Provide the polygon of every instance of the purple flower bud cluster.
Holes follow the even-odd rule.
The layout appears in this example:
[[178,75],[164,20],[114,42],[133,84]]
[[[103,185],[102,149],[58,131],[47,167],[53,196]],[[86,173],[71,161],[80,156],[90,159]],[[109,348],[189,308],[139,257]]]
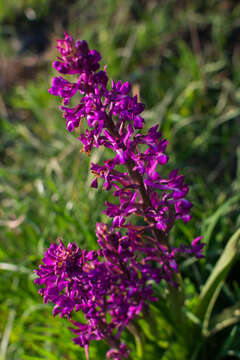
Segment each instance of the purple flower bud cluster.
[[[158,130],[158,125],[151,127],[144,136],[142,132],[144,121],[141,115],[145,107],[136,97],[130,95],[131,87],[129,83],[113,82],[108,87],[108,78],[105,67],[103,71],[98,71],[101,57],[97,51],[89,49],[85,41],[75,41],[67,33],[64,40],[58,40],[58,47],[61,57],[53,65],[61,74],[76,75],[76,82],[71,82],[59,76],[53,79],[49,92],[62,98],[64,104],[60,107],[66,122],[67,130],[72,132],[86,118],[88,127],[78,138],[82,143],[84,152],[90,153],[92,149],[102,146],[112,151],[113,156],[102,164],[91,164],[91,170],[94,176],[91,186],[96,189],[101,178],[105,190],[113,190],[113,194],[117,201],[113,203],[107,202],[105,212],[112,220],[111,226],[103,223],[97,225],[96,232],[99,249],[95,251],[82,250],[72,243],[65,247],[62,241],[57,244],[52,244],[45,254],[43,263],[36,272],[39,277],[35,283],[46,286],[39,290],[45,301],[55,303],[53,314],[67,317],[73,326],[72,331],[77,336],[73,341],[87,350],[90,341],[105,339],[111,347],[106,357],[117,360],[128,357],[128,349],[120,339],[121,333],[135,317],[143,314],[150,302],[158,300],[151,284],[164,280],[176,286],[174,275],[178,272],[177,257],[185,254],[202,257],[203,245],[197,237],[188,248],[184,243],[178,248],[168,245],[168,234],[177,219],[189,222],[192,204],[186,199],[188,187],[184,182],[184,176],[173,170],[167,178],[160,175],[159,168],[167,163],[168,159],[165,153],[167,142]],[[85,322],[80,322],[73,319],[73,314],[80,311],[84,314]],[[79,103],[73,107],[68,106],[72,97],[80,93]]]

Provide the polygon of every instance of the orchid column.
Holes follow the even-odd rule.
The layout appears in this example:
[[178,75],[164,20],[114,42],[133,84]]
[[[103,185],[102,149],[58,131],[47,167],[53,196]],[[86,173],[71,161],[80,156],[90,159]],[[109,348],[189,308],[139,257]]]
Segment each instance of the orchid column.
[[[39,277],[35,282],[46,286],[40,290],[45,302],[54,302],[54,315],[66,316],[75,327],[71,330],[78,336],[73,341],[87,350],[91,340],[105,339],[110,347],[107,357],[117,360],[128,357],[129,352],[125,344],[120,340],[123,329],[129,326],[130,322],[148,307],[148,303],[158,299],[152,288],[152,282],[158,283],[163,279],[177,287],[174,274],[178,273],[177,258],[182,252],[202,258],[202,246],[198,237],[189,248],[182,244],[180,248],[170,247],[168,243],[168,235],[176,220],[180,219],[187,223],[190,219],[189,211],[193,205],[185,198],[189,188],[184,182],[184,177],[175,170],[166,178],[161,175],[161,167],[168,161],[165,151],[168,142],[163,139],[157,125],[149,129],[146,134],[142,133],[144,121],[141,115],[145,106],[138,102],[137,96],[131,97],[131,84],[112,81],[109,86],[106,68],[99,71],[100,54],[95,50],[89,50],[87,43],[83,41],[75,41],[67,33],[64,40],[58,40],[58,47],[61,57],[52,64],[59,73],[75,76],[75,82],[70,82],[61,76],[54,78],[49,92],[62,98],[64,104],[60,107],[66,122],[67,130],[72,132],[83,121],[87,121],[88,128],[78,138],[83,145],[83,151],[89,154],[93,148],[105,147],[112,151],[112,157],[102,164],[91,164],[91,170],[95,177],[91,186],[97,189],[99,180],[103,178],[103,187],[107,190],[112,190],[117,203],[107,202],[104,212],[113,220],[107,224],[97,224],[96,231],[99,250],[87,252],[70,243],[66,248],[62,241],[53,245],[47,250],[43,263],[36,272]],[[82,311],[87,321],[83,324],[72,320],[72,313]],[[79,103],[73,108],[69,107],[70,99],[76,94],[80,95]]]

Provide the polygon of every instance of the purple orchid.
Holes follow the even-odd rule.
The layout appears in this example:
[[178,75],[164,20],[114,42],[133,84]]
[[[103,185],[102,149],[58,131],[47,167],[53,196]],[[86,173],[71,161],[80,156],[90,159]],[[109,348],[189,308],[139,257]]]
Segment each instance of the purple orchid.
[[[101,55],[95,50],[89,50],[88,45],[85,41],[74,41],[72,37],[65,33],[65,39],[58,41],[58,48],[61,56],[52,66],[61,74],[76,75],[76,81],[72,83],[60,76],[53,79],[50,93],[63,99],[63,104],[60,108],[66,121],[67,130],[71,132],[80,126],[81,121],[86,120],[88,127],[78,138],[83,145],[83,152],[90,153],[92,149],[102,146],[111,150],[113,156],[102,164],[91,164],[91,170],[95,177],[91,184],[93,188],[99,187],[99,179],[103,179],[103,187],[107,190],[113,189],[113,194],[117,201],[113,203],[107,202],[105,212],[112,221],[112,225],[97,224],[96,234],[99,247],[98,251],[88,251],[78,248],[76,244],[70,243],[65,247],[62,241],[57,244],[52,244],[45,254],[43,263],[36,272],[38,276],[35,283],[46,286],[38,290],[46,302],[50,301],[55,304],[52,315],[66,316],[73,326],[72,331],[75,335],[74,342],[84,348],[88,357],[88,346],[91,341],[104,339],[111,346],[106,358],[118,360],[128,358],[129,349],[120,339],[122,331],[128,326],[132,320],[147,309],[149,303],[158,300],[153,290],[152,283],[158,283],[163,279],[175,286],[175,275],[178,271],[177,261],[179,256],[187,254],[201,258],[204,245],[200,242],[201,238],[196,238],[189,247],[183,244],[178,248],[171,247],[168,242],[168,235],[174,224],[179,219],[188,223],[192,205],[186,198],[188,187],[184,182],[184,176],[173,170],[167,178],[160,175],[159,168],[168,162],[166,152],[167,142],[158,130],[158,125],[151,127],[144,136],[142,131],[144,120],[141,115],[145,107],[136,97],[130,95],[131,86],[128,82],[112,81],[109,87],[106,69],[98,71]],[[79,311],[84,314],[86,322],[80,323],[72,319],[72,314]],[[78,104],[72,108],[68,106],[72,97],[78,93],[82,96]],[[141,219],[141,225],[136,225],[136,218]]]

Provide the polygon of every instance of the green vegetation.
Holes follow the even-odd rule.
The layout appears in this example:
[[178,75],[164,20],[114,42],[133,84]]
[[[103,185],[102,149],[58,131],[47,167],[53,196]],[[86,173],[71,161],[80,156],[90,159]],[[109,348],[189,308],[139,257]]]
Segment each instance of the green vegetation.
[[[116,79],[128,80],[134,83],[134,90],[146,104],[145,119],[149,126],[158,121],[164,136],[168,139],[169,169],[179,168],[191,186],[189,199],[193,202],[192,219],[187,225],[179,222],[171,234],[171,240],[187,243],[200,234],[206,243],[205,258],[200,261],[187,260],[180,265],[184,280],[178,293],[160,288],[160,301],[152,306],[153,317],[139,322],[139,334],[133,339],[131,334],[124,334],[132,347],[132,359],[158,359],[167,360],[240,359],[240,334],[239,235],[240,219],[239,212],[240,190],[240,70],[240,5],[238,1],[228,0],[190,1],[125,0],[19,1],[4,2],[0,0],[0,202],[0,314],[0,360],[77,360],[85,358],[84,352],[70,341],[72,335],[64,319],[52,317],[50,305],[44,305],[33,282],[33,274],[49,244],[59,237],[88,248],[96,248],[95,235],[95,222],[107,219],[101,212],[107,196],[103,191],[89,188],[91,178],[89,162],[106,155],[98,151],[92,154],[90,159],[80,153],[81,146],[74,135],[67,132],[56,99],[47,93],[53,73],[50,63],[55,59],[55,38],[62,37],[64,27],[77,38],[85,39],[103,55],[102,64],[108,64],[108,71]],[[90,349],[90,359],[104,359],[105,344],[96,343]],[[36,46],[36,38],[26,36],[34,33],[36,27],[46,43]]]

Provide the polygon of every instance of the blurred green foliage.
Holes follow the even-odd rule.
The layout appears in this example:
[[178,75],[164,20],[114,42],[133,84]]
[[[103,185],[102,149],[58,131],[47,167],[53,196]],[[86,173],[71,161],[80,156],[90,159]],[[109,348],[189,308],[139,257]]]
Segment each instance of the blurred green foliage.
[[[171,243],[189,242],[201,233],[206,243],[205,258],[199,262],[189,258],[181,264],[182,282],[178,294],[162,285],[156,291],[160,294],[159,302],[151,307],[151,316],[138,322],[138,333],[134,336],[126,331],[124,335],[132,350],[132,359],[194,360],[211,359],[240,359],[239,335],[240,303],[238,241],[240,186],[240,149],[239,144],[240,86],[240,3],[232,0],[185,1],[129,0],[105,0],[53,1],[19,0],[10,2],[0,1],[0,131],[0,271],[1,277],[0,290],[1,335],[0,360],[84,359],[84,352],[70,342],[72,335],[65,320],[51,317],[51,305],[44,305],[33,283],[33,271],[38,265],[46,247],[60,235],[66,242],[72,241],[91,249],[95,247],[95,222],[107,219],[101,212],[108,194],[100,190],[89,189],[90,180],[89,161],[98,161],[105,156],[102,151],[95,152],[88,158],[81,154],[76,134],[68,134],[58,107],[58,100],[47,93],[53,73],[50,64],[56,57],[54,38],[62,36],[64,27],[77,38],[85,39],[103,55],[102,65],[107,64],[109,73],[115,79],[130,80],[146,105],[146,128],[158,122],[164,135],[169,141],[168,153],[169,157],[168,170],[179,168],[191,186],[190,199],[194,204],[192,221],[186,225],[180,222],[175,226],[170,238]],[[90,359],[103,359],[106,349],[104,343],[97,343],[90,347]],[[36,47],[35,30],[46,39],[46,46]]]

